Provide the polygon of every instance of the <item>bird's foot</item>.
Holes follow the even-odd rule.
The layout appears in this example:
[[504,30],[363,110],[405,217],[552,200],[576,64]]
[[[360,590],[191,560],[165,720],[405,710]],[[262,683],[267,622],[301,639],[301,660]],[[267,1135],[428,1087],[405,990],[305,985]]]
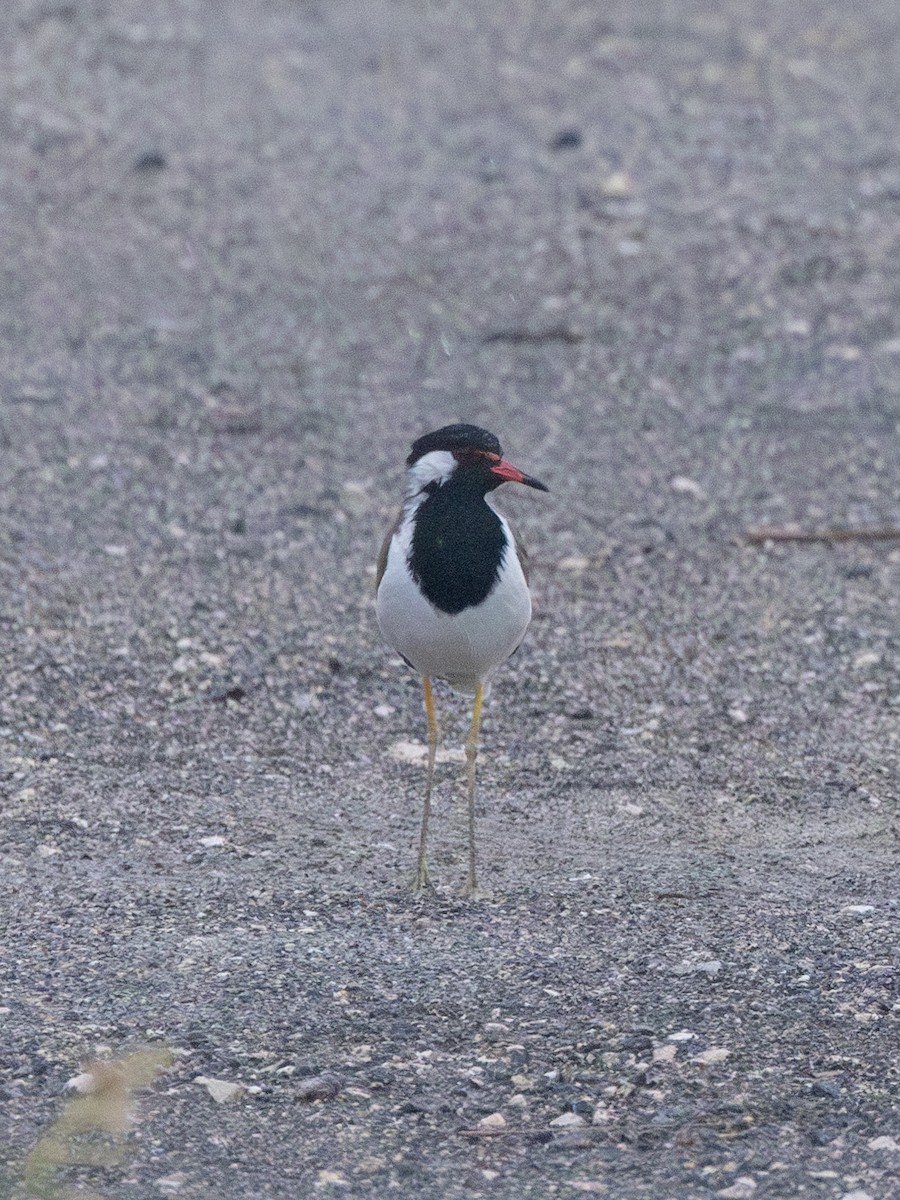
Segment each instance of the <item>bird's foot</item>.
[[423,891],[431,889],[432,885],[427,866],[424,861],[419,864],[413,886],[414,892],[419,893]]

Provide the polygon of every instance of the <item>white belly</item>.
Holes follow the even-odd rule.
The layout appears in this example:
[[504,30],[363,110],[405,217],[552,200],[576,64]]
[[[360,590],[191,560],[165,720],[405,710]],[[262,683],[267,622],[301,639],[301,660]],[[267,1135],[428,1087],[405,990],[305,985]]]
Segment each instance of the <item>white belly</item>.
[[514,548],[512,536],[507,526],[508,543],[497,583],[483,604],[449,615],[434,607],[419,591],[408,569],[403,539],[397,535],[391,541],[385,572],[378,590],[375,612],[384,639],[402,654],[420,674],[447,680],[457,690],[470,693],[508,658],[522,641],[531,617],[531,603],[528,587]]

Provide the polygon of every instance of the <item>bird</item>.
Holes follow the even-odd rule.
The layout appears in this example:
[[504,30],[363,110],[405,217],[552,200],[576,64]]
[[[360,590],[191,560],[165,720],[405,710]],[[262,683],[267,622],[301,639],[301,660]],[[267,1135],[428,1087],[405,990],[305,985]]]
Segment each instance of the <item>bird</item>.
[[468,813],[469,851],[466,895],[477,896],[474,790],[481,714],[487,685],[495,672],[520,646],[530,622],[532,609],[527,570],[527,556],[495,502],[494,491],[506,482],[515,482],[546,493],[546,485],[505,460],[498,437],[474,424],[454,423],[415,439],[406,461],[405,492],[399,517],[384,539],[376,571],[376,618],[382,637],[421,678],[427,729],[427,770],[414,890],[430,887],[427,848],[435,759],[439,734],[432,679],[445,680],[455,692],[473,697],[470,723],[465,741]]

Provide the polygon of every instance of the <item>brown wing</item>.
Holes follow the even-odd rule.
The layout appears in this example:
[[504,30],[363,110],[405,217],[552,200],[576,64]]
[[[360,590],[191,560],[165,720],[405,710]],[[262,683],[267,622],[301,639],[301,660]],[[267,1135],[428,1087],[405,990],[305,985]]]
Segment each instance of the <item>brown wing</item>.
[[402,508],[397,519],[388,531],[383,541],[377,560],[375,589],[377,593],[386,568],[390,544],[393,537],[402,522],[403,513]]

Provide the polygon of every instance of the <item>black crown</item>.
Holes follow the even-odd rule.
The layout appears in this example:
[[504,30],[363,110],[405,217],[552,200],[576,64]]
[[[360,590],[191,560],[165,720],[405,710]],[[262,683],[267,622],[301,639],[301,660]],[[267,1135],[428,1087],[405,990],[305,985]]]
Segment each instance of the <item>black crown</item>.
[[449,425],[420,437],[412,445],[410,453],[406,461],[407,467],[411,466],[426,454],[435,451],[448,451],[452,453],[467,450],[475,450],[503,456],[499,441],[495,435],[477,426],[463,423]]

